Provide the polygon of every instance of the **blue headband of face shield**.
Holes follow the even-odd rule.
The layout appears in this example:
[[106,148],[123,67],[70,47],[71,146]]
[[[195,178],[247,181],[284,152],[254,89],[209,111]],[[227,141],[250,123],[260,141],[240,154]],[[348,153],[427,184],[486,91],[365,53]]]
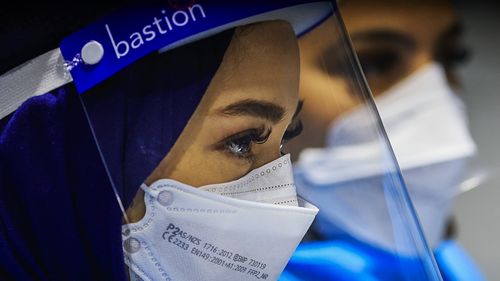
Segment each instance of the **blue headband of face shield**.
[[192,1],[180,6],[171,2],[131,6],[107,17],[63,39],[60,47],[37,57],[0,76],[0,95],[2,102],[0,109],[0,120],[15,111],[24,101],[32,97],[44,94],[72,82],[81,93],[113,75],[140,58],[155,51],[161,52],[178,47],[236,26],[260,21],[281,19],[290,22],[298,35],[317,25],[337,9],[334,1],[263,1],[248,2],[218,1]]
[[[63,57],[67,60],[77,62],[71,66],[71,75],[79,92],[83,92],[114,74],[140,58],[154,51],[164,52],[215,34],[233,27],[261,21],[274,20],[284,20],[290,23],[298,36],[328,17],[334,9],[334,2],[324,1],[305,1],[253,1],[249,3],[222,1],[197,1],[193,4],[182,8],[165,5],[149,6],[127,10],[116,16],[110,16],[64,39],[60,46]],[[83,63],[78,64],[81,59]]]

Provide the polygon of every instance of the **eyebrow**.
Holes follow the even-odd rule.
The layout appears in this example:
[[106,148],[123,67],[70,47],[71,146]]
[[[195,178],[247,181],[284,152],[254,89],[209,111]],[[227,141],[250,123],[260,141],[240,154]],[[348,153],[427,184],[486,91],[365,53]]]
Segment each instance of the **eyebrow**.
[[[220,112],[225,115],[234,116],[249,116],[261,118],[268,120],[274,123],[281,121],[285,115],[286,111],[284,107],[271,102],[251,99],[246,99],[229,105],[223,108]],[[294,118],[298,113],[302,106],[302,101],[299,101],[296,109],[294,114]]]
[[417,46],[417,42],[412,38],[404,33],[389,29],[379,28],[381,29],[373,29],[354,33],[349,36],[353,42],[382,43],[388,43],[386,42],[397,44],[407,48],[414,48]]
[[[387,28],[376,28],[368,30],[356,32],[349,35],[351,40],[354,44],[358,43],[373,44],[395,44],[411,50],[417,48],[417,42],[409,36],[403,33]],[[347,61],[345,56],[341,55],[346,47],[344,41],[340,40],[329,45],[321,54],[317,59],[317,62],[320,66],[326,63],[328,68],[331,73],[343,73],[347,67],[345,64]]]

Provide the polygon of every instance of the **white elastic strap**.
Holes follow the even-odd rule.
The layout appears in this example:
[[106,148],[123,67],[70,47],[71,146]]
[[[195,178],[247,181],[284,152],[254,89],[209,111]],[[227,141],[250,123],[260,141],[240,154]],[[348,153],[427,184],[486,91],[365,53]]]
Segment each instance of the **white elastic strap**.
[[25,101],[29,98],[47,93],[53,90],[73,81],[71,76],[64,66],[64,61],[60,49],[58,48],[44,54],[21,65],[0,76],[0,119],[1,119],[13,112]]

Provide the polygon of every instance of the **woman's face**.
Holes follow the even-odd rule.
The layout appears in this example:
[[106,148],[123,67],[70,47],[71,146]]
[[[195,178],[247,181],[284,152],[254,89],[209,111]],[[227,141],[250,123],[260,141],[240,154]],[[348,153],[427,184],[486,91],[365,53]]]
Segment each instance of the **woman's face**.
[[226,182],[240,178],[251,170],[280,157],[281,153],[280,148],[285,132],[290,125],[298,107],[299,63],[299,55],[296,37],[290,25],[281,21],[272,21],[237,28],[220,66],[196,110],[172,149],[146,181],[148,185],[159,179],[170,178],[194,186]]
[[[462,47],[456,43],[460,32],[451,4],[447,0],[422,1],[404,0],[383,0],[379,1],[361,0],[350,0],[339,6],[347,29],[371,90],[375,97],[379,95],[399,81],[410,75],[420,67],[433,61],[442,61],[448,70],[447,63],[453,64],[453,59],[459,59]],[[304,133],[289,145],[290,151],[296,155],[303,147],[323,147],[326,133],[333,122],[341,115],[352,110],[363,102],[356,90],[357,86],[349,84],[353,80],[352,67],[343,55],[345,46],[339,35],[334,18],[330,18],[314,30],[301,37],[299,41],[301,60],[300,95],[304,102],[301,119],[304,124]]]

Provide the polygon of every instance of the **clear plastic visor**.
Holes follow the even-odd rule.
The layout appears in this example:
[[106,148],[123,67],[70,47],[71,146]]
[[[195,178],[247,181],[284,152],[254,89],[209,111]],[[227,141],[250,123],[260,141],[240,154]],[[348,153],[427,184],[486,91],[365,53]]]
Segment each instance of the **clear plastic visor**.
[[[351,255],[365,255],[364,249],[379,249],[393,258],[385,265],[406,280],[440,280],[439,272],[421,230],[397,163],[339,14],[331,5],[324,5],[326,17],[300,32],[286,19],[261,20],[218,31],[208,37],[147,55],[79,96],[110,182],[105,188],[116,197],[123,216],[123,249],[131,280],[148,280],[157,275],[166,280],[270,280],[278,278],[290,258],[286,273],[300,277],[300,268],[308,261],[322,271],[346,259],[344,254],[336,254],[336,246],[329,249],[326,242],[353,245]],[[160,224],[166,232],[178,231],[176,239],[141,240],[132,234],[152,229],[151,224]],[[304,246],[319,242],[320,250],[312,247],[305,253],[314,259],[302,259],[303,251],[292,254],[301,239]],[[16,124],[9,124],[17,112],[2,116],[2,136]],[[172,205],[180,189],[187,195],[185,205]],[[161,193],[159,182],[175,183],[171,193]],[[273,174],[272,179],[261,181],[252,176],[256,172]],[[309,202],[320,209],[312,226],[308,227],[313,208]],[[237,208],[231,219],[222,210],[222,205]],[[69,83],[62,95],[78,95]],[[341,272],[331,271],[329,281],[341,276]],[[285,165],[291,166],[289,170],[272,173]]]

